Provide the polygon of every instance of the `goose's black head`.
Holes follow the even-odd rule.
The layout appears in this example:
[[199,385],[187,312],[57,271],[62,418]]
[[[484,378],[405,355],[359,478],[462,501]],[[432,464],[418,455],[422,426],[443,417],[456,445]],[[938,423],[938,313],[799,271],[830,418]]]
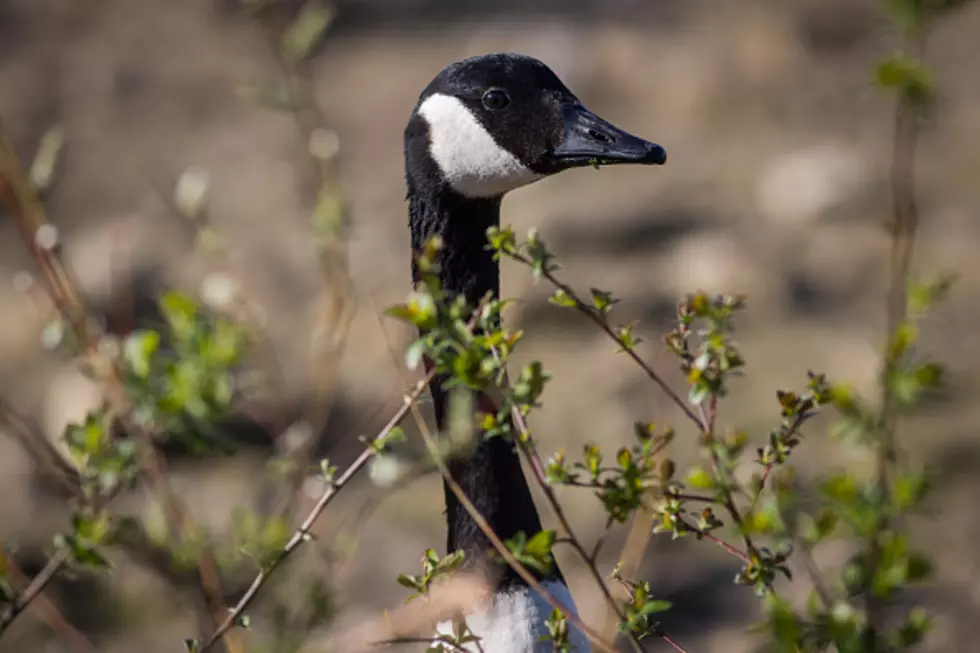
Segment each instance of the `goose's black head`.
[[594,164],[664,164],[667,155],[662,147],[628,133],[591,113],[546,65],[532,57],[514,54],[492,54],[466,59],[445,67],[422,92],[405,132],[406,169],[410,193],[420,190],[419,185],[438,185],[429,191],[449,189],[467,198],[493,198],[562,170]]

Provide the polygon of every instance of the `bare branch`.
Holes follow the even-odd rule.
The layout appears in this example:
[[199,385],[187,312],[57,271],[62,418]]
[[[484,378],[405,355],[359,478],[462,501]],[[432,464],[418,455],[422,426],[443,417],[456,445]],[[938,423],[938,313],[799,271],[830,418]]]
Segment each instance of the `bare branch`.
[[68,552],[62,549],[56,552],[48,561],[43,569],[30,583],[27,588],[18,595],[13,602],[0,617],[0,635],[4,632],[15,620],[44,590],[63,568],[68,559]]
[[44,478],[54,480],[69,496],[76,496],[80,490],[78,474],[64,459],[34,421],[22,415],[10,404],[0,398],[0,426],[19,443],[24,450],[33,460],[39,474]]
[[[70,623],[66,619],[52,602],[44,596],[43,591],[38,591],[28,603],[33,605],[35,610],[67,647],[78,653],[97,653],[97,649],[87,637]],[[5,569],[16,585],[20,586],[22,592],[26,592],[30,586],[30,582],[14,561],[10,555],[0,552],[0,556],[5,556]]]

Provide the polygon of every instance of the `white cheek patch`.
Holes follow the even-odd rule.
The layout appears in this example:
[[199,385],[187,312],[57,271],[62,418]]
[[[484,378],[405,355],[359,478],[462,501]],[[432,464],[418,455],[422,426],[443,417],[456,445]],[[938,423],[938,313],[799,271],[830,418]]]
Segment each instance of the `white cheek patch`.
[[458,98],[441,94],[433,94],[422,103],[418,111],[429,125],[430,153],[447,182],[458,192],[468,197],[494,197],[541,179],[544,175],[534,172],[521,163],[514,155],[497,144],[494,139]]

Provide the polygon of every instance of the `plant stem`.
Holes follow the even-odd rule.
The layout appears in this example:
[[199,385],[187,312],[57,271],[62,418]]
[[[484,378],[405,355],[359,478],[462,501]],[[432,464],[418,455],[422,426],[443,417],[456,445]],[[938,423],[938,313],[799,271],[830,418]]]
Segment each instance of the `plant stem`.
[[[334,498],[364,466],[375,454],[375,450],[369,445],[323,493],[317,502],[286,544],[266,568],[260,571],[237,604],[232,608],[213,634],[205,641],[200,650],[202,653],[208,650],[240,619],[244,612],[271,576],[289,557],[298,548],[311,537],[310,531],[321,514]],[[434,373],[431,373],[415,385],[411,393],[405,396],[403,404],[374,438],[373,442],[383,441],[390,433],[408,414],[425,391]]]
[[702,530],[690,523],[684,522],[684,526],[690,531],[696,534],[700,537],[716,544],[732,555],[738,558],[747,564],[751,564],[752,560],[748,554],[708,531]]
[[[881,404],[877,431],[876,484],[883,501],[889,496],[889,472],[895,458],[895,434],[897,415],[891,379],[898,363],[891,353],[892,343],[908,314],[907,291],[919,215],[915,192],[915,161],[919,134],[917,109],[905,96],[899,95],[895,112],[892,159],[890,174],[892,217],[889,227],[891,242],[889,261],[889,286],[886,302],[886,335],[884,360],[881,380],[882,388]],[[865,644],[869,651],[876,651],[879,629],[883,618],[881,602],[875,597],[873,589],[868,587],[865,594],[866,627]],[[885,511],[881,511],[869,542],[869,568],[875,571],[880,564],[882,556],[880,534],[889,528],[889,517]],[[924,31],[921,27],[909,39],[908,46],[916,57],[921,57],[925,48]]]
[[[78,653],[97,653],[97,649],[87,637],[70,623],[66,619],[52,602],[45,597],[43,591],[38,591],[28,604],[33,604],[34,608],[51,629],[62,641],[66,647]],[[0,552],[0,557],[5,557],[6,572],[17,585],[26,586],[24,591],[30,587],[30,582],[14,561],[10,555]]]
[[435,461],[447,485],[477,525],[508,565],[533,589],[540,594],[551,607],[562,610],[569,622],[581,629],[598,648],[609,653],[617,653],[615,647],[603,639],[600,634],[585,624],[575,615],[567,614],[565,608],[534,577],[513,555],[506,545],[495,533],[452,476],[432,435],[429,431],[416,407],[413,410],[420,427],[420,431],[431,456]]
[[[592,554],[588,552],[580,540],[575,534],[547,476],[543,463],[535,448],[533,439],[523,414],[518,405],[513,405],[511,411],[513,420],[519,431],[516,442],[530,464],[535,479],[568,537],[568,543],[578,555],[599,587],[608,606],[615,614],[620,621],[625,621],[625,616],[617,604],[596,565],[596,558],[604,538],[600,538]],[[643,648],[635,634],[630,632],[628,637],[633,649],[639,653],[643,653]],[[667,641],[671,641],[658,630],[657,634]],[[607,523],[605,533],[608,533],[611,521]],[[497,356],[496,350],[493,355]]]
[[43,591],[62,569],[68,560],[68,552],[62,548],[54,554],[47,562],[45,566],[31,582],[25,590],[21,592],[0,618],[0,633],[4,632],[14,621]]
[[[690,407],[670,386],[666,381],[631,348],[623,348],[623,350],[668,397],[701,431],[706,431],[708,427],[708,421],[697,416]],[[606,319],[581,299],[572,288],[554,276],[552,272],[546,269],[541,273],[552,285],[561,290],[574,302],[574,308],[587,317],[595,324],[610,338],[622,348],[622,344],[619,337],[609,325]],[[533,262],[525,256],[516,252],[504,252],[512,259],[528,266],[533,266]]]
[[588,557],[590,564],[596,564],[598,556],[608,537],[611,531],[614,521],[612,517],[608,517],[604,528],[601,534],[597,539]]

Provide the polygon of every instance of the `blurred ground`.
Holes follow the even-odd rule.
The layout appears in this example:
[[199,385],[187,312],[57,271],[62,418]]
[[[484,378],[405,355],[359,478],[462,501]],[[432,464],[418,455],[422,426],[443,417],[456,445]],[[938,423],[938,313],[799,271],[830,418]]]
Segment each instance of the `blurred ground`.
[[[622,319],[640,318],[648,356],[670,369],[656,342],[677,295],[698,288],[744,292],[750,299],[740,334],[749,369],[725,407],[724,421],[749,428],[761,438],[777,417],[774,388],[800,386],[809,367],[867,388],[874,382],[882,312],[891,106],[868,82],[873,61],[893,47],[886,24],[871,0],[465,2],[352,0],[339,5],[338,21],[313,63],[317,102],[341,141],[342,179],[352,207],[351,269],[358,301],[327,438],[338,463],[352,458],[358,434],[380,422],[402,384],[388,347],[402,348],[411,334],[377,315],[408,290],[409,258],[401,156],[401,130],[420,90],[443,65],[467,55],[505,49],[543,58],[591,108],[625,128],[664,144],[670,155],[666,168],[574,171],[515,193],[505,203],[505,219],[522,231],[535,224],[561,260],[566,281],[615,290]],[[307,389],[313,309],[321,283],[308,222],[315,187],[293,119],[240,97],[241,84],[275,80],[279,72],[257,25],[227,9],[230,2],[123,0],[0,0],[0,120],[28,161],[47,127],[60,122],[68,133],[65,157],[47,205],[81,279],[97,303],[107,301],[113,269],[165,284],[195,284],[206,267],[194,259],[166,201],[172,181],[190,164],[211,172],[210,214],[235,253],[234,272],[264,309],[291,396],[301,402]],[[923,137],[919,168],[922,220],[917,268],[959,274],[955,295],[927,327],[929,350],[950,365],[957,389],[949,399],[904,425],[902,435],[914,454],[943,467],[942,498],[920,536],[939,547],[942,572],[930,600],[942,615],[928,650],[956,651],[980,634],[974,615],[980,604],[980,554],[976,552],[980,409],[973,400],[980,357],[977,307],[980,186],[980,87],[976,83],[979,4],[933,36],[929,59],[937,70],[940,99],[936,120]],[[540,358],[556,376],[534,425],[543,448],[576,451],[589,439],[611,446],[629,438],[633,419],[681,422],[647,382],[586,324],[548,304],[525,270],[504,266],[504,294],[522,299],[509,318],[531,332],[522,356]],[[736,564],[702,543],[655,542],[645,573],[676,607],[664,624],[692,651],[745,651],[754,600],[730,583]],[[0,394],[55,432],[85,409],[92,391],[41,349],[34,313],[8,280],[30,266],[9,219],[0,214]],[[337,578],[347,618],[401,602],[394,574],[415,568],[422,548],[443,546],[440,483],[427,477],[385,502],[366,522],[348,575]],[[60,588],[67,611],[104,651],[172,651],[194,626],[160,583],[121,561],[122,589],[107,595],[104,582]],[[29,461],[12,442],[0,439],[0,538],[42,548],[65,517],[59,503],[32,483]],[[200,515],[220,525],[248,491],[259,455],[174,467]],[[815,423],[798,462],[809,472],[864,462],[842,457]],[[44,629],[30,616],[1,644],[1,651],[40,650]],[[601,521],[590,497],[565,493],[582,533],[599,533]],[[581,575],[569,574],[586,620],[597,619],[601,605]],[[363,520],[361,504],[352,498],[332,515]],[[116,262],[119,229],[131,253]],[[106,617],[126,600],[130,619]],[[689,459],[693,446],[681,441],[676,456]]]

